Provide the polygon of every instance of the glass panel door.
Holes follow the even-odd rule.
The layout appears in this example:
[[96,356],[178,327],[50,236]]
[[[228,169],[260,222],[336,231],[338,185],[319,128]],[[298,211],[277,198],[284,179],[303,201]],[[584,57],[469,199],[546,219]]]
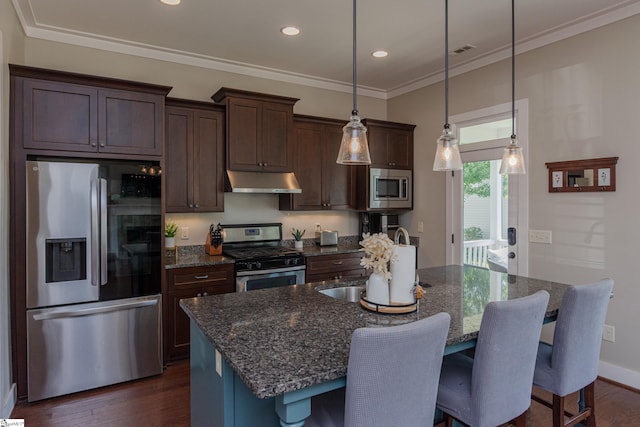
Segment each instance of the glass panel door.
[[[500,176],[499,171],[503,148],[508,144],[511,131],[511,104],[503,104],[451,117],[454,129],[459,139],[463,170],[454,172],[447,181],[447,231],[450,235],[450,246],[447,252],[447,264],[465,264],[513,274],[527,275],[528,266],[527,252],[528,214],[528,175]],[[519,143],[523,148],[527,160],[527,115],[528,105],[526,100],[516,101],[516,120]]]
[[508,175],[499,175],[500,160],[482,160],[463,163],[463,264],[478,266],[491,269],[496,271],[507,272],[508,268],[507,226],[508,222]]

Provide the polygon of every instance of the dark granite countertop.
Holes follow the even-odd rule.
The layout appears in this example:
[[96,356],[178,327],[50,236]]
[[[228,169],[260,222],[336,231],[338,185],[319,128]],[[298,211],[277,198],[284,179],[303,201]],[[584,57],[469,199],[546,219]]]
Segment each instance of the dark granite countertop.
[[[235,261],[231,258],[222,256],[210,256],[205,253],[204,245],[194,245],[192,246],[183,246],[170,250],[166,250],[165,261],[165,269],[170,269],[186,267],[203,266],[232,263]],[[304,245],[302,251],[305,256],[312,256],[336,254],[343,254],[357,252],[363,249],[359,244],[358,236],[346,236],[344,237],[339,237],[338,245],[334,246],[320,246],[316,243],[316,239],[303,239]],[[415,246],[419,245],[419,239],[415,237],[410,237],[411,244]],[[293,240],[284,240],[282,245],[293,247]]]
[[267,398],[346,376],[346,372],[351,334],[355,328],[385,326],[410,322],[443,311],[450,313],[452,319],[447,344],[452,345],[474,339],[477,335],[483,308],[489,300],[518,298],[545,288],[551,294],[547,316],[552,316],[556,313],[566,286],[562,284],[493,272],[473,267],[447,266],[419,270],[421,282],[428,284],[417,312],[401,315],[377,314],[364,309],[358,304],[335,299],[319,293],[318,289],[349,285],[364,286],[364,280],[349,282],[330,281],[237,293],[210,296],[181,300],[180,305],[232,368],[258,398]]
[[172,254],[168,254],[165,258],[165,269],[169,269],[204,266],[211,266],[221,264],[231,264],[235,262],[233,258],[222,256],[212,256],[205,253],[204,249],[198,253],[176,253],[176,251],[172,251]]

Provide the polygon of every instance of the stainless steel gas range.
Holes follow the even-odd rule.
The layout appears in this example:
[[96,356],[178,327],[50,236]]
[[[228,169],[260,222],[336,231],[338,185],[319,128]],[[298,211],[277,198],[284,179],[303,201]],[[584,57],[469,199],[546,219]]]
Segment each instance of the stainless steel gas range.
[[305,283],[305,258],[301,251],[288,247],[282,246],[282,223],[268,223],[266,224],[241,224],[223,225],[223,254],[235,259],[236,291],[241,292],[252,290]]

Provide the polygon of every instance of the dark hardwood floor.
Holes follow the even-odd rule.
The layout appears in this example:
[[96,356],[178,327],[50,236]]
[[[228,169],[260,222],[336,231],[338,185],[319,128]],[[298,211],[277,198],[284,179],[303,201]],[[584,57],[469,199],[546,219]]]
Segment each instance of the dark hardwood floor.
[[[25,427],[110,426],[128,427],[149,426],[189,426],[190,421],[189,406],[190,393],[189,386],[189,365],[186,361],[169,366],[162,375],[126,383],[29,404],[24,402],[18,404],[12,414],[12,418],[25,419]],[[640,393],[598,379],[596,386],[597,418],[598,427],[640,426]],[[550,410],[533,401],[528,416],[527,425],[531,427],[547,427],[551,425]]]
[[170,366],[161,375],[116,385],[32,403],[20,402],[12,413],[12,418],[25,419],[25,427],[110,426],[126,427],[169,426],[190,426],[190,396],[189,365],[187,360]]

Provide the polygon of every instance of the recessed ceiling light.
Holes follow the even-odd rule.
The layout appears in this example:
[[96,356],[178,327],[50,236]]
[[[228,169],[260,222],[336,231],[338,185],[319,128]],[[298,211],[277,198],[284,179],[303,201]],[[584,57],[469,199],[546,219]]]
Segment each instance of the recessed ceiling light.
[[373,52],[372,51],[371,55],[376,58],[383,58],[387,56],[388,56],[388,52],[383,50],[378,50]]
[[290,36],[294,36],[299,34],[300,33],[300,29],[296,27],[292,26],[286,26],[288,27],[284,27],[280,30],[282,34]]
[[169,5],[179,5],[181,1],[182,0],[159,0],[163,3]]

